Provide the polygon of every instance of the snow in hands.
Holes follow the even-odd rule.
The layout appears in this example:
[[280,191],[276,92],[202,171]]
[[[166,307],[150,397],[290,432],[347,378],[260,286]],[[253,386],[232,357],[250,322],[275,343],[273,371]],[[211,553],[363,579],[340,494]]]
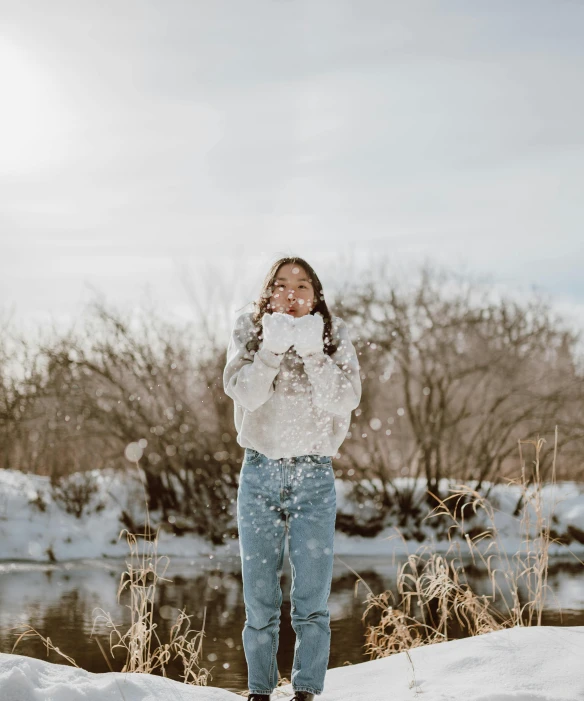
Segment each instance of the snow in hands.
[[262,318],[262,325],[264,340],[264,347],[277,354],[281,354],[293,347],[301,357],[323,350],[323,341],[324,319],[320,313],[310,314],[297,318],[285,313],[274,312],[270,314],[264,314]]

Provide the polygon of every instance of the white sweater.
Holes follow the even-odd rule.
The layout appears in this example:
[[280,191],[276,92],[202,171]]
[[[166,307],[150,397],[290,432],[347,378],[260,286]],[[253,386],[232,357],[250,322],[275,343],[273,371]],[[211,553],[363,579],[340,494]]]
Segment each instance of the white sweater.
[[261,345],[255,354],[246,349],[246,345],[253,336],[252,312],[245,312],[236,319],[227,351],[227,360],[223,375],[224,392],[233,399],[235,423],[239,446],[252,448],[272,459],[312,454],[327,456],[335,456],[348,431],[352,412],[359,404],[361,396],[361,382],[357,354],[349,336],[347,326],[341,318],[332,315],[333,338],[337,345],[337,351],[330,357],[323,351],[301,358],[292,346],[284,355],[276,355]]

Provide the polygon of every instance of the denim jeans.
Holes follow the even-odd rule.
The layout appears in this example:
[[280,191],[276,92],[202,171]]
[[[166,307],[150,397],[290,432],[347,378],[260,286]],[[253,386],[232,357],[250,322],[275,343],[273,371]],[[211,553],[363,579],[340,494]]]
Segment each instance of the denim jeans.
[[238,485],[237,514],[246,618],[242,636],[248,671],[248,687],[250,692],[270,694],[279,683],[276,655],[278,649],[282,592],[280,584],[286,533],[292,574],[291,596],[291,623],[296,635],[291,680],[294,691],[302,690],[321,695],[330,652],[330,614],[328,606],[332,577],[336,505],[334,474],[331,458],[317,455],[305,455],[291,458],[271,459],[254,450],[246,448]]

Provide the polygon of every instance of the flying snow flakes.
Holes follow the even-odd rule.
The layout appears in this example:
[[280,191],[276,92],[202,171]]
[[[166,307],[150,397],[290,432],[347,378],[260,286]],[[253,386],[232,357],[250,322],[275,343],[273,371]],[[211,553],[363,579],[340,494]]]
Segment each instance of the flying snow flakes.
[[173,610],[171,606],[167,605],[164,605],[160,607],[159,611],[160,617],[166,620],[171,619],[173,615]]
[[130,442],[126,447],[124,453],[126,459],[132,462],[136,462],[140,460],[143,454],[143,449],[138,442]]
[[41,544],[35,541],[29,541],[28,550],[29,554],[34,558],[38,558],[41,554],[42,550],[42,548]]

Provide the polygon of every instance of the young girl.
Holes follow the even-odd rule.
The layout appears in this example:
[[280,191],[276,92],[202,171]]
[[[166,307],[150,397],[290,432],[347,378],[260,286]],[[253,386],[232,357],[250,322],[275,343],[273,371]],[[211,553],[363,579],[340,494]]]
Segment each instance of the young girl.
[[236,320],[230,340],[223,377],[225,393],[233,399],[238,443],[246,449],[238,486],[237,513],[246,617],[242,638],[248,669],[249,701],[268,701],[278,682],[277,655],[282,594],[280,584],[286,532],[292,574],[291,597],[291,618],[296,640],[291,678],[295,701],[311,701],[323,691],[330,650],[330,613],[327,604],[331,589],[336,508],[335,478],[332,461],[347,433],[352,412],[361,400],[361,383],[357,356],[344,322],[328,311],[320,282],[313,268],[300,257],[278,259],[267,275],[254,311],[241,314]]

